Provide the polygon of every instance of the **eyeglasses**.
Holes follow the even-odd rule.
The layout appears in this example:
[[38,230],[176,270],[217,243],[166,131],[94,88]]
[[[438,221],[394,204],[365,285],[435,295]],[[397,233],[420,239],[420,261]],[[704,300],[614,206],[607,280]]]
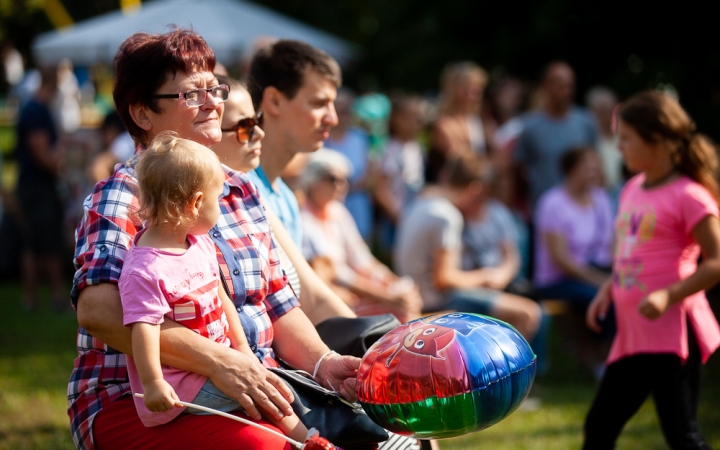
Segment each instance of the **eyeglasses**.
[[204,105],[207,99],[207,94],[210,93],[214,98],[224,102],[228,99],[230,88],[226,83],[208,88],[203,88],[192,90],[177,94],[157,94],[152,97],[156,99],[171,98],[185,99],[187,106],[200,106]]
[[220,129],[224,132],[235,132],[239,143],[245,143],[251,140],[256,126],[261,127],[263,123],[263,114],[261,110],[254,118],[249,117],[239,120],[234,127],[227,129]]
[[347,182],[347,178],[345,177],[338,177],[332,174],[329,174],[324,177],[324,180],[336,185],[339,184],[343,184]]

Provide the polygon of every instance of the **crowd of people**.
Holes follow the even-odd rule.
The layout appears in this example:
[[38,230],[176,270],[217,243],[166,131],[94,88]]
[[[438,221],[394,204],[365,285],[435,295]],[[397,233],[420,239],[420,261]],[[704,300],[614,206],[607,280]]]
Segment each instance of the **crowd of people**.
[[[293,407],[293,393],[271,369],[286,365],[309,372],[318,383],[352,401],[359,357],[334,353],[331,337],[320,335],[314,327],[327,320],[392,314],[400,323],[448,309],[489,315],[511,324],[534,347],[540,372],[548,368],[546,299],[565,303],[579,329],[567,339],[579,342],[577,355],[602,382],[585,424],[585,448],[612,448],[624,424],[650,394],[654,396],[664,435],[673,448],[707,448],[696,422],[700,366],[720,344],[720,330],[703,292],[720,280],[720,232],[716,152],[673,97],[659,92],[640,93],[621,104],[605,86],[589,90],[584,108],[575,104],[575,74],[565,61],[547,63],[533,89],[516,78],[491,79],[483,68],[470,61],[449,63],[439,76],[439,95],[435,99],[404,93],[390,96],[386,134],[362,121],[362,98],[343,86],[340,66],[325,53],[299,41],[269,41],[257,48],[243,80],[231,78],[199,35],[180,29],[161,35],[134,34],[122,44],[115,60],[114,112],[102,124],[102,146],[86,168],[91,194],[85,198],[75,233],[72,303],[79,321],[78,352],[68,391],[72,435],[77,448],[106,448],[227,445],[242,439],[249,448],[287,448],[288,443],[241,424],[230,424],[172,406],[177,399],[244,413],[300,441],[310,427]],[[66,238],[57,228],[67,210],[56,193],[64,159],[57,122],[48,106],[57,89],[57,72],[43,70],[40,87],[20,113],[17,127],[19,175],[16,192],[18,229],[23,230],[23,305],[30,311],[37,307],[38,270],[46,269],[56,310],[64,307],[61,259]],[[394,448],[417,448],[417,442],[390,434]],[[129,396],[144,391],[145,400]]]

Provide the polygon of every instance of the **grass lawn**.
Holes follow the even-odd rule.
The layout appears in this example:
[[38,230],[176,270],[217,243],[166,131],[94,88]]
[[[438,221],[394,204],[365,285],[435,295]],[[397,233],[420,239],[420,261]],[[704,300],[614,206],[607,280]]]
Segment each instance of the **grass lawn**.
[[0,284],[0,303],[3,307],[3,313],[0,317],[0,449],[74,449],[69,431],[69,422],[65,411],[67,407],[66,393],[67,383],[76,353],[74,346],[77,325],[74,314],[56,315],[49,309],[30,314],[23,312],[20,302],[20,284]]
[[[0,283],[0,301],[4,309],[0,319],[0,449],[72,449],[66,407],[65,392],[75,353],[74,345],[76,322],[73,314],[57,315],[47,310],[31,314],[24,313],[19,305],[20,291],[18,284]],[[581,428],[583,420],[594,394],[595,382],[572,359],[565,356],[558,337],[553,333],[551,349],[552,364],[549,374],[537,380],[534,395],[542,400],[542,407],[535,411],[517,411],[505,420],[486,430],[460,438],[442,441],[442,450],[481,449],[578,449],[581,443]],[[720,448],[720,409],[716,406],[720,395],[720,357],[716,354],[710,361],[704,373],[702,397],[699,415],[703,432],[714,448]],[[647,402],[627,426],[618,444],[618,449],[666,449],[651,402]]]

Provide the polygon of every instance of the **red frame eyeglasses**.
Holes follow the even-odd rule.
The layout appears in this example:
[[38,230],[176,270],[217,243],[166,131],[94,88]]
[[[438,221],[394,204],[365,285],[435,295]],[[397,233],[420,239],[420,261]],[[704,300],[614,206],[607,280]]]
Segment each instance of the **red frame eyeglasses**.
[[230,87],[226,84],[221,84],[215,86],[186,91],[187,92],[176,94],[159,94],[153,95],[153,98],[158,99],[166,98],[177,99],[185,99],[187,106],[200,106],[204,105],[207,99],[207,94],[210,93],[214,98],[218,99],[222,102],[225,102],[229,98]]

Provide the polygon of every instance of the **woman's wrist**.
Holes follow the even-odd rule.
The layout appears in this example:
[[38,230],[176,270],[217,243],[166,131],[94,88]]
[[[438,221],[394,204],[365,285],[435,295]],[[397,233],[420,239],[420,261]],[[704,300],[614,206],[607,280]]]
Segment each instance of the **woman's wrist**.
[[252,357],[241,351],[222,345],[213,345],[208,347],[209,352],[205,356],[203,364],[199,366],[196,372],[211,379],[218,374],[235,371],[240,367],[245,368],[249,368],[257,361],[257,357]]
[[328,357],[332,355],[339,355],[334,351],[330,350],[322,355],[317,361],[315,364],[313,373],[312,374],[313,379],[315,379],[318,383],[322,384],[323,383],[319,380],[317,378],[319,372],[322,364],[327,358]]

